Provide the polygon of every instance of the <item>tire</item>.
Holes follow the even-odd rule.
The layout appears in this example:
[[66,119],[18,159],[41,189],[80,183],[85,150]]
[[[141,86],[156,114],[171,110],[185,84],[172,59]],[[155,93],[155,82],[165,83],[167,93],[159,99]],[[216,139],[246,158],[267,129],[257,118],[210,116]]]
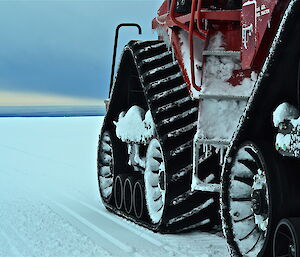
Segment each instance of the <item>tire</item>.
[[165,163],[164,159],[161,145],[157,139],[152,139],[148,147],[146,158],[146,167],[144,176],[145,186],[145,192],[146,204],[149,216],[153,224],[160,223],[162,218],[165,205],[166,187]]
[[[260,143],[246,142],[239,147],[227,160],[222,176],[221,211],[223,226],[223,230],[230,248],[232,256],[267,257],[272,256],[272,236],[275,230],[277,224],[283,214],[285,204],[284,197],[287,186],[286,182],[282,174],[283,168],[282,163],[278,155],[271,146],[265,143]],[[228,162],[232,158],[231,163]]]
[[276,257],[284,256],[289,257],[300,257],[300,218],[290,218],[286,219],[282,219],[278,225],[274,234],[273,247],[273,256]]

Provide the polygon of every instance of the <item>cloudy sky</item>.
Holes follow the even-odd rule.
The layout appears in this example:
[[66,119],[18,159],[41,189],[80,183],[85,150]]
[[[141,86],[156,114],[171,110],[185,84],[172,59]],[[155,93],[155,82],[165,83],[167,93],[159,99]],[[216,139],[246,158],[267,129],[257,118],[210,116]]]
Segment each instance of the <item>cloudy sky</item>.
[[135,28],[126,29],[121,31],[120,46],[124,44],[131,39],[156,39],[156,34],[151,31],[151,21],[163,0],[154,0],[150,1],[142,0],[130,1],[126,0],[118,1],[111,0],[107,1],[101,0],[55,0],[50,1],[42,0],[0,0],[0,29],[1,33],[0,46],[0,94],[6,94],[6,99],[12,92],[20,95],[35,96],[39,95],[50,96],[51,100],[56,95],[60,97],[92,99],[103,99],[107,97],[110,75],[112,53],[115,27],[122,22],[137,22],[142,26],[144,33],[142,37],[138,36]]

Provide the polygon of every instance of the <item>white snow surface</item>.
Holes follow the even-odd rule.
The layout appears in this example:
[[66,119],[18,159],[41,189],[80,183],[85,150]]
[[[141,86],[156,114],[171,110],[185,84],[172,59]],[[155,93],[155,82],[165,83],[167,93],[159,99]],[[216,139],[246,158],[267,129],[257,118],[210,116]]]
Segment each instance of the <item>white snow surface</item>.
[[232,86],[227,80],[231,78],[234,70],[240,70],[240,62],[237,58],[233,57],[223,56],[225,57],[209,56],[205,65],[205,79],[201,90],[201,94],[208,95],[221,95],[244,96],[250,96],[257,78],[256,72],[252,72],[251,77],[243,79],[240,85]]
[[293,153],[293,155],[298,156],[300,155],[300,138],[298,134],[298,131],[300,131],[300,118],[296,119],[293,119],[290,121],[294,127],[290,133],[289,134],[285,134],[279,133],[276,135],[276,143],[275,141],[276,147],[279,150],[289,151],[288,152]]
[[278,127],[280,123],[284,121],[285,120],[289,120],[296,119],[299,115],[297,108],[288,103],[284,102],[277,107],[273,113],[273,122],[276,128],[277,127]]
[[275,142],[277,150],[282,150],[290,152],[297,156],[299,155],[300,143],[299,139],[298,132],[300,129],[300,120],[299,113],[296,107],[288,103],[284,102],[277,107],[273,113],[273,122],[275,127],[279,127],[280,129],[280,123],[284,122],[286,120],[290,122],[293,126],[292,130],[290,133],[286,134],[278,133],[276,136],[276,142]]
[[[254,71],[249,78],[244,78],[239,86],[232,86],[227,80],[231,78],[235,70],[241,70],[240,60],[239,58],[230,56],[207,56],[204,71],[203,84],[201,85],[201,89],[200,93],[206,95],[222,95],[245,96],[250,96],[254,85],[257,79],[257,75]],[[225,47],[223,38],[223,34],[219,32],[211,38],[207,50],[214,51],[224,51]]]
[[[232,137],[234,132],[238,126],[241,117],[245,109],[247,102],[246,100],[224,99],[205,99],[200,102],[200,112],[198,130],[198,134],[201,138],[220,140],[225,139],[229,141]],[[204,81],[200,92],[202,95],[225,96],[236,96],[249,97],[252,91],[257,78],[256,73],[252,73],[250,78],[244,78],[240,85],[232,86],[228,81],[232,76],[234,71],[241,69],[239,58],[228,56],[208,56],[206,59],[204,74]],[[220,31],[212,38],[208,47],[209,50],[218,51],[222,51],[224,47],[222,35]]]
[[87,117],[83,118],[0,118],[1,131],[0,142],[1,161],[0,176],[0,257],[38,257],[113,256],[141,256],[145,257],[154,256],[182,256],[223,257],[229,256],[225,241],[221,235],[204,233],[197,231],[182,234],[170,235],[163,235],[157,234],[126,220],[112,214],[106,210],[99,199],[96,165],[98,136],[103,117]]
[[246,105],[246,101],[234,101],[222,100],[210,99],[206,99],[201,101],[200,111],[201,109],[200,121],[198,127],[200,133],[203,133],[203,138],[214,139],[231,139],[233,132],[237,126],[242,113]]
[[155,131],[153,120],[151,113],[149,110],[146,113],[141,107],[137,106],[132,106],[127,112],[123,111],[119,114],[118,122],[116,120],[114,123],[116,127],[116,133],[118,138],[124,142],[131,143],[142,143],[146,144],[154,137]]

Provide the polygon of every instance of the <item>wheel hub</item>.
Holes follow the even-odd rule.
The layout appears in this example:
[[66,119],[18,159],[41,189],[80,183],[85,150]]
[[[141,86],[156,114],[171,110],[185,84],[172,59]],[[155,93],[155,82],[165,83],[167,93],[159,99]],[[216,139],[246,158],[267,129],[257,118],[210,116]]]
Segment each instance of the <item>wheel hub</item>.
[[252,187],[253,191],[251,195],[252,205],[252,209],[254,214],[255,222],[259,229],[263,231],[266,231],[268,226],[269,219],[268,218],[268,204],[269,206],[268,199],[267,180],[266,175],[264,171],[260,169],[258,169],[257,174],[253,177],[254,181]]
[[159,170],[159,186],[160,190],[165,190],[165,172],[164,163],[161,163]]
[[252,206],[253,212],[257,215],[263,215],[263,216],[267,215],[268,208],[266,196],[266,191],[263,189],[259,189],[261,190],[254,190],[252,194]]
[[296,250],[294,245],[292,244],[290,244],[289,247],[289,254],[292,256],[296,256]]
[[225,207],[229,198],[228,209],[222,209],[222,214],[224,221],[223,226],[226,226],[225,234],[230,244],[236,252],[236,256],[247,256],[252,257],[259,256],[267,241],[267,237],[269,226],[270,202],[269,195],[269,190],[267,177],[268,171],[264,157],[256,145],[249,143],[240,148],[236,154],[231,167],[231,172],[229,177],[225,176],[223,180],[229,179],[229,184],[223,183],[224,189],[222,193],[222,200]]

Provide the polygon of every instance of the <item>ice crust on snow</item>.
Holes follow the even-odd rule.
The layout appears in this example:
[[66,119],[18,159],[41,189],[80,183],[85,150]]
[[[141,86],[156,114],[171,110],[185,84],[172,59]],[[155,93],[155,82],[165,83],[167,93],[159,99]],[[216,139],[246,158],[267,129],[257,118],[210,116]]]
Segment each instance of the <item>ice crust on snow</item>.
[[154,124],[150,110],[146,112],[141,107],[137,106],[132,106],[127,112],[123,111],[119,115],[118,121],[115,121],[114,123],[116,127],[116,134],[118,138],[124,142],[129,143],[141,143],[145,144],[149,142],[153,138],[155,134],[155,128]]

